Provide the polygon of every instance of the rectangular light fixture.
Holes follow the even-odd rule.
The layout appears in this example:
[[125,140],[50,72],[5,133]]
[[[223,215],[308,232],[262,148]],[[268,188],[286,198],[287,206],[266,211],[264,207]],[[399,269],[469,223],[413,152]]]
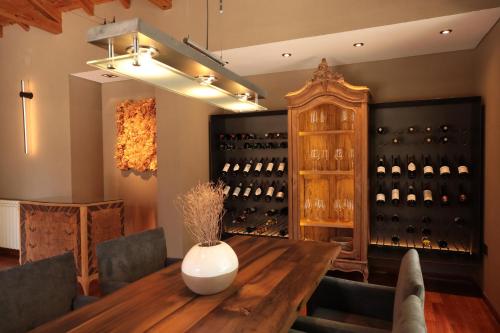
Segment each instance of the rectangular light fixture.
[[86,62],[90,65],[120,75],[147,82],[156,86],[182,95],[199,99],[224,109],[234,111],[262,111],[267,109],[258,104],[258,98],[266,98],[266,92],[245,79],[230,71],[210,57],[176,40],[164,33],[146,25],[139,18],[126,21],[109,24],[92,28],[88,34],[88,41],[101,47],[108,49],[108,58]]

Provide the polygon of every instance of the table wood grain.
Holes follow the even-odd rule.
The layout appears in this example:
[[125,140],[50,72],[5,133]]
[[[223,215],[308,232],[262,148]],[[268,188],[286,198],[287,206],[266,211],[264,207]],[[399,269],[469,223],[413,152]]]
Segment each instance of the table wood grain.
[[340,247],[332,244],[261,237],[235,236],[226,242],[234,248],[239,260],[239,271],[235,280],[229,288],[218,294],[207,296],[200,296],[193,293],[183,283],[180,270],[180,263],[176,263],[137,281],[94,303],[36,328],[33,332],[218,332],[263,332],[267,333],[286,332],[293,323],[299,312],[303,310],[307,302],[330,265],[330,261],[335,259],[340,252]]

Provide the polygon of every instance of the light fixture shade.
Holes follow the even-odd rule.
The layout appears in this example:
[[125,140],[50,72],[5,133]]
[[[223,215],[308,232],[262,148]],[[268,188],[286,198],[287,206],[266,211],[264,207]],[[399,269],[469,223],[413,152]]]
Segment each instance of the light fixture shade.
[[[107,49],[111,42],[113,46],[113,53],[119,56],[90,61],[86,64],[117,74],[123,75],[149,83],[159,87],[182,95],[199,99],[224,109],[234,111],[262,111],[267,109],[249,98],[266,98],[266,92],[245,79],[232,72],[202,53],[147,25],[139,19],[125,21],[91,28],[88,33],[88,42]],[[154,48],[157,52],[153,58],[147,54],[139,54],[138,59],[139,66],[134,65],[137,56],[127,52],[134,43],[134,38],[137,38],[137,43],[142,47]],[[210,78],[216,79],[208,81],[199,78]]]

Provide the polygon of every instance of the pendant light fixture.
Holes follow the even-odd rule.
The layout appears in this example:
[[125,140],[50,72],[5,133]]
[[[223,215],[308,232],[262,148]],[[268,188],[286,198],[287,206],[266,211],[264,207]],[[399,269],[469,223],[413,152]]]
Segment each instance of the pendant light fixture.
[[224,67],[223,63],[205,51],[186,43],[179,42],[172,37],[146,24],[141,20],[137,18],[130,20],[98,26],[88,30],[88,42],[108,50],[108,58],[90,61],[86,64],[117,74],[126,76],[146,82],[178,94],[199,99],[223,109],[234,111],[261,111],[267,109],[257,103],[260,98],[265,98],[267,94],[264,90]]

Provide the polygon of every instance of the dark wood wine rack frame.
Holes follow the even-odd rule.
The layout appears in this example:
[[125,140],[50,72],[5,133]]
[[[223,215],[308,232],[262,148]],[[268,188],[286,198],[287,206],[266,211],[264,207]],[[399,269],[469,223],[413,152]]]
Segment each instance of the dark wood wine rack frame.
[[[213,182],[220,179],[223,166],[227,161],[253,158],[254,160],[262,158],[288,158],[288,149],[284,148],[270,149],[241,149],[220,151],[219,146],[219,134],[242,133],[255,133],[259,139],[255,140],[233,140],[237,145],[241,146],[246,142],[269,142],[278,143],[289,140],[285,139],[263,139],[265,133],[287,132],[287,110],[279,111],[255,112],[214,115],[210,117],[209,129],[210,147],[210,178]],[[248,201],[239,200],[226,199],[226,206],[235,209],[235,213],[227,212],[223,220],[225,236],[236,234],[277,237],[288,237],[288,233],[284,236],[279,234],[280,228],[288,228],[288,216],[279,216],[278,224],[263,233],[249,232],[245,229],[249,226],[258,226],[265,222],[267,218],[263,214],[270,209],[279,209],[288,205],[287,197],[281,204],[274,199],[268,203],[262,197],[260,201],[256,202],[251,197]],[[251,180],[272,182],[274,180],[281,182],[289,180],[286,173],[281,177],[277,177],[273,171],[272,177],[266,177],[263,173],[257,177],[251,175],[245,178],[240,174],[236,176],[229,175],[225,178],[232,183],[231,194],[235,184],[241,181],[244,186]],[[257,207],[257,212],[248,216],[246,223],[232,224],[232,220],[248,207]],[[244,187],[240,192],[243,193]]]
[[[436,262],[448,261],[447,263],[479,262],[482,253],[483,205],[483,112],[480,97],[469,97],[418,101],[372,104],[369,111],[370,163],[369,169],[370,187],[370,257],[382,257],[390,252],[402,254],[408,248],[416,248],[424,259],[429,258]],[[403,174],[399,179],[401,202],[397,207],[392,205],[390,193],[393,181],[390,171],[392,155],[400,155]],[[423,224],[420,219],[424,216],[430,216],[431,247],[422,247],[421,242],[421,231]],[[447,156],[451,165],[452,176],[445,180],[439,176],[439,158],[443,153]],[[422,154],[430,154],[436,176],[429,180],[423,177]],[[417,207],[407,207],[406,202],[407,187],[410,182],[415,182],[418,202]],[[434,203],[431,207],[424,207],[422,195],[422,185],[429,182],[432,186]],[[463,155],[469,166],[470,175],[462,181],[457,174],[457,164],[459,155]],[[417,178],[409,179],[407,175],[407,155],[415,155],[417,167]],[[376,163],[378,155],[385,155],[387,174],[380,180],[376,174]],[[451,202],[450,206],[444,207],[439,204],[440,188],[441,183],[446,183]],[[379,183],[383,183],[387,202],[381,208],[375,204],[375,198]],[[459,206],[457,199],[459,183],[463,183],[470,201],[464,206]],[[451,126],[446,135],[450,138],[450,142],[445,144],[438,142],[439,137],[445,134],[440,128],[444,124]],[[427,135],[424,130],[429,125],[432,129],[433,144],[424,143],[424,139]],[[453,219],[457,216],[463,217],[466,223],[461,227],[453,224]],[[436,242],[440,239],[448,240],[448,248],[440,248]],[[416,226],[416,233],[412,235],[406,232],[406,228],[409,224]],[[399,244],[392,244],[391,235],[397,233],[401,239]],[[384,222],[377,222],[375,216],[380,213],[385,215]],[[410,135],[407,130],[409,126],[416,126],[417,132]],[[390,221],[393,214],[399,214],[400,222]],[[376,134],[377,127],[385,127],[385,134]],[[402,141],[398,144],[393,144],[392,139],[396,136]]]

